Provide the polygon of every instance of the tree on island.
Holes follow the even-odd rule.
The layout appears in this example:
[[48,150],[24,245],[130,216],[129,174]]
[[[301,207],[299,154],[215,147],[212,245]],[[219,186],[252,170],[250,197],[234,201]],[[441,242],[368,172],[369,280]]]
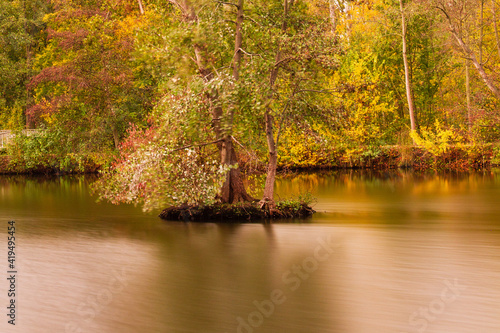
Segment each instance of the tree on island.
[[[320,70],[336,67],[333,60],[335,44],[328,21],[319,16],[310,14],[311,5],[301,1],[255,1],[244,8],[244,0],[235,3],[211,1],[169,1],[164,6],[143,3],[146,23],[138,35],[138,56],[147,64],[155,77],[161,77],[159,88],[161,96],[149,119],[149,125],[147,129],[132,128],[121,148],[119,157],[111,169],[106,171],[95,187],[101,198],[114,202],[141,203],[145,210],[160,209],[170,205],[204,205],[216,202],[229,203],[256,201],[246,191],[238,165],[237,147],[256,146],[266,137],[270,154],[264,201],[260,203],[274,209],[273,193],[277,163],[277,148],[280,132],[290,118],[299,119],[309,111],[302,103],[315,93],[327,91],[320,86],[326,81]],[[275,135],[273,126],[279,126]]]

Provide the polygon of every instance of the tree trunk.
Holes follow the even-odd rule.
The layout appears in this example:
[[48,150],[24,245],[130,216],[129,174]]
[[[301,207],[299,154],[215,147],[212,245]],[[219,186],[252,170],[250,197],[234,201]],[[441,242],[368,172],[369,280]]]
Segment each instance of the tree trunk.
[[138,3],[141,15],[144,15],[145,11],[144,13],[143,3],[142,5],[142,0],[138,0]]
[[479,52],[479,63],[482,64],[483,62],[483,48],[484,28],[484,24],[483,26],[484,18],[484,0],[481,0],[480,11],[480,27],[479,46],[478,44]]
[[412,91],[410,79],[409,69],[407,57],[406,34],[406,22],[404,14],[403,0],[399,0],[400,6],[402,25],[402,48],[404,65],[405,75],[405,81],[406,93],[409,111],[411,130],[414,131],[416,130],[416,125],[414,113],[414,107],[412,95]]
[[[275,205],[274,200],[274,188],[276,176],[277,162],[278,157],[277,148],[274,138],[273,130],[274,122],[274,118],[271,114],[269,105],[265,112],[265,126],[266,140],[268,145],[269,159],[267,169],[266,181],[264,189],[264,194],[261,203],[268,202],[270,209],[273,209]],[[275,64],[271,70],[270,75],[270,90],[272,91],[277,78],[279,67],[279,63],[281,59],[281,52],[279,44],[275,58]],[[281,29],[284,34],[287,28],[287,20],[289,9],[293,4],[294,0],[288,1],[289,0],[284,0],[284,12],[282,25]],[[272,97],[270,94],[268,104],[271,101]]]
[[496,1],[494,0],[492,0],[492,6],[493,22],[495,34],[495,38],[497,50],[498,55],[500,56],[500,41],[497,24],[496,11]]
[[481,63],[476,58],[474,53],[463,40],[453,27],[450,27],[451,32],[464,52],[469,58],[472,62],[476,68],[479,74],[486,85],[495,96],[498,99],[500,99],[500,91],[495,85],[492,80],[487,74],[484,69]]
[[447,10],[445,5],[442,5],[437,8],[441,10],[446,17],[448,24],[450,32],[457,42],[461,48],[463,52],[469,59],[471,61],[478,72],[481,78],[488,88],[494,95],[498,99],[500,100],[500,90],[496,86],[491,78],[486,73],[482,64],[476,57],[474,53],[470,48],[464,41],[461,34],[458,32],[461,31],[456,29],[451,17]]
[[278,157],[273,132],[273,124],[274,120],[272,116],[269,112],[269,110],[266,110],[265,115],[266,132],[266,136],[269,154],[269,159],[268,163],[266,180],[263,197],[263,201],[274,202],[274,188],[276,175],[277,165],[277,159]]
[[[224,203],[231,203],[249,201],[254,201],[255,199],[248,194],[243,183],[241,172],[239,168],[234,167],[238,162],[237,154],[232,143],[232,137],[229,135],[225,135],[220,122],[223,112],[222,108],[218,107],[214,107],[212,114],[212,122],[216,137],[220,138],[223,137],[224,139],[218,146],[221,164],[226,165],[233,166],[226,176],[226,178],[220,192],[220,200]],[[217,99],[217,96],[211,96],[212,99]]]
[[[226,165],[233,166],[227,174],[220,193],[220,200],[224,203],[231,203],[255,200],[246,191],[239,168],[234,167],[238,162],[237,154],[232,144],[232,136],[228,133],[232,132],[224,129],[221,123],[224,113],[222,107],[214,107],[212,111],[212,126],[216,137],[225,139],[217,145],[219,150],[221,164]],[[239,0],[238,5],[238,13],[235,37],[235,55],[233,61],[233,77],[238,80],[241,61],[242,32],[243,12],[243,0]],[[203,50],[201,46],[194,44],[194,50],[198,69],[201,75],[208,81],[213,79],[214,74],[205,64],[205,59]],[[170,2],[177,6],[181,11],[186,21],[196,23],[198,20],[196,13],[189,0],[180,1],[170,0]],[[232,129],[233,123],[234,109],[228,111],[228,122],[224,127]],[[215,93],[208,96],[215,104],[219,96]]]
[[332,34],[335,34],[336,30],[336,26],[337,26],[335,10],[336,4],[335,6],[334,0],[329,0],[329,10],[331,26],[332,26],[331,29]]
[[[231,170],[227,173],[226,179],[221,190],[221,202],[231,203],[247,201],[253,201],[254,199],[247,193],[243,183],[241,173],[238,167],[234,167],[238,162],[237,154],[232,143],[232,136],[228,133],[224,133],[220,127],[216,130],[222,135],[224,135],[224,140],[220,146],[221,158],[221,162],[222,164],[231,166]],[[233,77],[235,81],[239,81],[239,70],[241,65],[242,55],[242,28],[244,13],[243,8],[244,0],[239,0],[237,6],[237,15],[235,35],[234,57],[232,66],[233,68]],[[232,106],[228,111],[228,123],[225,125],[229,128],[233,128],[234,111],[237,106]],[[219,120],[222,115],[222,110],[220,109],[217,113],[217,117]]]
[[118,151],[120,143],[119,134],[116,128],[116,126],[113,126],[112,132],[113,136],[114,143],[116,151],[117,149]]
[[466,93],[467,113],[468,131],[469,141],[471,138],[471,129],[472,125],[471,116],[471,108],[470,87],[470,80],[469,65],[469,61],[470,60],[466,59],[465,71],[466,75]]
[[[27,83],[26,85],[25,91],[26,93],[25,109],[24,111],[25,123],[26,129],[34,128],[34,123],[27,114],[28,109],[30,104],[30,96],[31,98],[29,86]],[[26,62],[25,66],[26,74],[27,78],[29,78],[30,69],[31,65],[31,43],[26,43]],[[28,29],[28,19],[27,14],[26,0],[24,0],[23,5],[24,27],[26,34],[30,35],[30,31]]]
[[244,15],[243,6],[244,2],[243,0],[239,0],[237,7],[238,8],[237,15],[236,25],[235,38],[234,57],[233,62],[233,77],[235,81],[239,80],[239,69],[241,64],[242,54],[242,49],[241,51],[242,43],[242,27]]
[[[232,203],[250,201],[255,201],[255,199],[247,193],[243,182],[241,173],[239,168],[234,168],[229,171],[228,176],[229,191],[222,196],[221,197],[223,202]],[[238,163],[237,155],[234,149],[233,145],[231,145],[230,150],[230,157],[231,155],[230,164],[233,165]]]

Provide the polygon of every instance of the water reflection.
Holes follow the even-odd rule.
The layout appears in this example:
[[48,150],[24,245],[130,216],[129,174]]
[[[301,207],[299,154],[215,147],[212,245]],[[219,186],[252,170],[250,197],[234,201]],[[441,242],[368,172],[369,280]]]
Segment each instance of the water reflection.
[[278,181],[277,191],[282,196],[292,193],[301,193],[310,192],[320,200],[315,207],[318,212],[328,212],[325,222],[335,214],[335,221],[371,223],[409,223],[436,222],[445,223],[449,221],[454,224],[461,223],[468,224],[497,221],[500,214],[500,206],[497,199],[500,192],[500,169],[478,173],[416,173],[405,170],[373,171],[354,170],[323,173],[302,174]]
[[[236,225],[165,223],[154,216],[143,214],[139,207],[98,204],[87,193],[89,179],[84,177],[46,178],[0,177],[0,221],[16,219],[18,227],[19,289],[18,323],[14,331],[4,320],[0,322],[0,332],[101,332],[105,333],[160,332],[330,332],[354,333],[379,332],[500,332],[500,238],[498,198],[500,191],[498,172],[451,175],[414,174],[403,171],[380,173],[354,171],[298,175],[281,179],[276,186],[280,196],[310,191],[319,199],[315,209],[323,212],[305,223],[289,224],[244,224]],[[1,228],[0,247],[6,249],[6,228]],[[4,291],[0,295],[0,304],[7,304],[7,295]]]

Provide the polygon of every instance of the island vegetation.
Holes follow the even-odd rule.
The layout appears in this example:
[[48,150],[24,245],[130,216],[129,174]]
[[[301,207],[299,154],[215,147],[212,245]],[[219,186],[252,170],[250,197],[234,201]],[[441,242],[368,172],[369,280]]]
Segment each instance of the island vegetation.
[[[500,112],[500,38],[498,30],[498,8],[496,0],[460,0],[452,2],[441,0],[239,0],[227,1],[205,0],[7,0],[0,2],[0,130],[7,130],[0,158],[0,172],[23,173],[102,172],[94,188],[101,198],[116,203],[139,203],[147,210],[170,208],[161,214],[170,218],[191,219],[233,215],[237,218],[306,216],[312,213],[308,200],[275,203],[274,188],[277,170],[308,168],[401,168],[462,170],[484,168],[500,163]],[[243,173],[265,173],[262,197],[254,198],[248,191]]]

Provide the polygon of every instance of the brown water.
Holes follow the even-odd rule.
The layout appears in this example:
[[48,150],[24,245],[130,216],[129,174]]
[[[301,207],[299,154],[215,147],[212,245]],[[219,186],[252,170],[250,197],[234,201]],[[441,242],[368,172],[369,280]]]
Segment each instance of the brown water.
[[159,332],[282,332],[291,333],[454,332],[500,332],[500,171],[457,175],[420,175],[399,171],[387,173],[342,172],[291,176],[279,181],[276,188],[280,196],[309,191],[317,197],[317,216],[303,223],[246,224],[232,225],[165,222],[132,206],[99,204],[88,193],[88,179],[81,177],[46,178],[0,177],[0,246],[2,275],[7,276],[7,221],[16,220],[16,249],[17,271],[16,326],[7,324],[8,282],[4,277],[0,283],[0,332],[94,332],[98,333]]

